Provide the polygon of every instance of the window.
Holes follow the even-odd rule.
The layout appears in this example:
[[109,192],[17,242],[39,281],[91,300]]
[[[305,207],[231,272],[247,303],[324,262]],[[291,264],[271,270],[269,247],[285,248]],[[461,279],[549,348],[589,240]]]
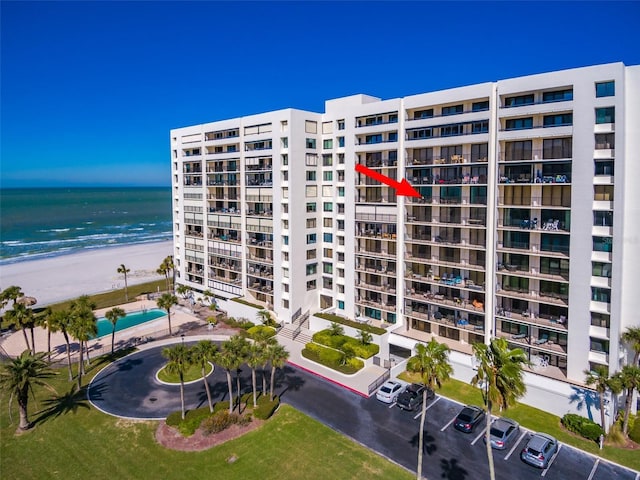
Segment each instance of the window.
[[317,236],[314,232],[314,234],[308,234],[306,237],[306,243],[309,244],[315,244],[317,241]]
[[344,278],[344,270],[343,268],[339,268],[337,269],[338,277],[340,278]]
[[590,350],[595,352],[604,353],[609,353],[609,341],[607,340],[599,339],[591,337],[590,338]]
[[609,81],[607,82],[600,82],[595,84],[596,94],[597,98],[613,96],[615,95],[615,81]]
[[445,116],[458,114],[463,113],[463,106],[464,105],[461,104],[457,105],[445,107],[442,107],[442,116]]
[[329,233],[324,233],[323,236],[323,241],[329,243],[333,242],[333,234]]
[[283,154],[282,156],[281,154],[281,162],[283,166],[287,166],[288,164],[288,156],[287,154]]
[[592,276],[608,278],[611,278],[611,264],[607,263],[596,262],[592,262]]
[[344,197],[345,195],[345,187],[337,187],[338,195],[340,197]]
[[282,137],[281,140],[281,147],[284,148],[288,148],[288,137]]
[[306,228],[315,228],[316,226],[316,219],[314,218],[307,218],[306,221]]
[[317,166],[318,164],[318,155],[314,154],[306,154],[305,159],[305,165],[308,166]]
[[328,185],[324,185],[323,187],[322,185],[322,196],[325,197],[332,197],[333,195],[332,190],[332,186]]
[[324,172],[323,173],[323,181],[332,181],[333,179],[333,172],[331,171],[326,171]]
[[610,253],[612,252],[612,238],[608,237],[593,237],[593,251],[605,252]]
[[511,97],[505,97],[505,108],[527,105],[532,105],[534,102],[534,94],[526,94],[528,95],[523,95]]
[[594,201],[605,201],[610,202],[614,200],[614,189],[613,185],[594,185]]
[[313,263],[315,264],[310,264],[306,266],[306,275],[310,275],[318,273],[317,272],[317,263]]
[[344,262],[345,256],[344,252],[338,252],[338,258],[337,258],[339,262]]
[[441,127],[440,128],[440,137],[455,136],[462,135],[463,133],[463,124],[456,124],[452,125],[449,125]]
[[306,122],[305,120],[305,132],[308,133],[316,134],[317,132],[317,122],[315,121],[311,121],[307,120]]
[[317,186],[313,185],[309,185],[305,187],[305,194],[306,198],[313,198],[317,197]]
[[323,205],[323,211],[326,212],[332,212],[333,210],[333,203],[331,202],[324,202]]
[[344,310],[344,301],[340,300],[337,301],[337,306],[339,310]]
[[323,256],[327,258],[333,258],[333,250],[329,248],[324,248],[323,251]]
[[331,139],[326,139],[324,140],[323,141],[323,149],[332,149],[333,147],[333,140]]
[[327,228],[332,228],[333,224],[333,220],[330,218],[323,218],[323,226]]
[[285,262],[289,261],[289,253],[287,252],[282,252],[282,260]]
[[316,147],[316,140],[311,138],[306,138],[306,148],[311,149],[315,149]]
[[431,107],[431,109],[421,110],[415,112],[413,118],[414,120],[418,119],[422,119],[431,118],[434,116],[434,111]]
[[[339,153],[341,154],[338,154],[338,164],[340,165],[344,165],[345,161],[345,157],[343,153]],[[344,146],[344,145],[345,144],[341,145]]]
[[594,165],[594,176],[614,176],[614,160],[595,160]]
[[283,220],[282,222],[282,226],[285,230],[289,228],[289,221],[287,220]]
[[573,118],[571,113],[566,113],[564,114],[548,115],[543,117],[543,126],[546,127],[561,126],[565,126],[572,125],[572,118]]
[[306,256],[307,260],[315,259],[316,257],[316,250],[314,249],[310,250],[307,250],[306,252]]
[[596,124],[606,124],[615,123],[615,107],[606,107],[602,108],[597,108],[595,112],[596,114]]
[[329,290],[333,289],[333,279],[328,277],[323,277],[322,281],[324,290],[325,289],[329,289]]
[[343,119],[337,121],[338,129],[339,130],[344,130],[345,128],[345,120]]
[[331,134],[333,131],[333,123],[331,122],[323,122],[322,125],[322,133],[325,134]]
[[382,143],[382,134],[377,134],[373,135],[366,135],[365,138],[365,143],[367,144],[371,144]]
[[615,133],[607,133],[605,134],[595,134],[595,149],[615,149]]
[[486,162],[488,158],[488,143],[482,144],[473,144],[471,147],[471,162]]
[[316,171],[308,170],[306,172],[306,180],[309,181],[316,181]]
[[592,295],[591,297],[592,301],[596,301],[601,302],[610,303],[611,299],[611,291],[607,288],[591,287]]
[[573,100],[573,90],[571,87],[570,89],[558,90],[559,91],[543,92],[543,103],[564,101],[568,101]]
[[489,109],[489,102],[487,99],[486,101],[474,102],[472,105],[472,110],[473,112],[490,110]]
[[507,161],[532,160],[532,140],[527,140],[525,141],[520,141],[510,142],[506,143],[505,160]]
[[283,277],[284,278],[289,278],[289,270],[288,268],[284,268],[282,269]]
[[331,154],[324,154],[322,157],[322,165],[325,166],[332,166],[333,162],[333,158]]
[[391,142],[395,142],[398,140],[398,136],[397,132],[390,132],[388,135],[388,141]]
[[410,140],[427,138],[431,138],[433,135],[433,129],[431,128],[424,128],[422,129],[413,130],[409,130],[407,131],[408,139]]
[[287,246],[288,245],[288,241],[289,239],[288,235],[284,235],[286,236],[282,236],[282,241],[283,245]]
[[607,328],[610,328],[610,315],[608,314],[599,313],[591,312],[591,325]]
[[545,139],[543,142],[543,159],[555,159],[572,158],[572,137],[563,138]]
[[527,117],[525,118],[511,119],[507,119],[505,125],[505,130],[515,130],[528,129],[533,128],[533,117]]
[[340,231],[344,231],[345,227],[345,221],[343,220],[337,220],[337,229]]
[[314,202],[308,202],[306,205],[306,212],[309,213],[316,212],[316,203]]
[[472,133],[476,134],[479,133],[487,133],[489,130],[489,122],[487,121],[482,121],[478,122],[473,122],[472,125]]
[[592,224],[595,226],[613,227],[613,211],[594,211],[593,214],[594,219]]
[[306,281],[306,287],[307,291],[316,289],[316,280]]
[[345,137],[337,137],[338,145],[338,147],[344,147],[345,145]]

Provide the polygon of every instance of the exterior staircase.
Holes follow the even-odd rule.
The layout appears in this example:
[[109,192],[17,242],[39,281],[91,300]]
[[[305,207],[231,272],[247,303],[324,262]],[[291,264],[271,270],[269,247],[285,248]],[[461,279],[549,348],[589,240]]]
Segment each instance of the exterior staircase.
[[310,311],[305,312],[307,313],[296,316],[292,323],[284,325],[282,329],[280,330],[279,335],[297,342],[304,344],[308,343],[312,341],[312,334],[309,329],[309,321]]

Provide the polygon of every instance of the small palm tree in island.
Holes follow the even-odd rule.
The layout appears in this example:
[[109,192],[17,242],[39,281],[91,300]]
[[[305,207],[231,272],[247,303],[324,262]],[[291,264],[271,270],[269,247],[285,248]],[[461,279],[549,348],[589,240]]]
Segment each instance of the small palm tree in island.
[[125,299],[127,303],[128,301],[128,291],[127,274],[131,271],[123,264],[122,264],[117,268],[117,273],[123,274],[124,276],[125,292]]
[[158,307],[166,311],[168,316],[169,334],[170,335],[172,334],[171,321],[171,309],[173,306],[178,304],[178,300],[176,296],[170,293],[164,293],[156,302]]

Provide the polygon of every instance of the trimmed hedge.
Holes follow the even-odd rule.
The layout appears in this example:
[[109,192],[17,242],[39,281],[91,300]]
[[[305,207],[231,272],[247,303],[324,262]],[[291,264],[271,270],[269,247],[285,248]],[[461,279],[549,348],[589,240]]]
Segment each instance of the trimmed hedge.
[[379,346],[373,343],[365,344],[355,338],[344,335],[331,335],[329,328],[316,333],[313,336],[313,341],[323,345],[342,350],[345,345],[349,345],[357,356],[364,359],[367,359],[379,353]]
[[561,420],[562,425],[569,430],[597,443],[599,443],[599,439],[603,431],[600,425],[589,419],[576,414],[565,414]]
[[245,318],[236,319],[233,317],[228,317],[222,321],[228,326],[234,328],[239,328],[247,330],[256,325],[254,323]]
[[363,361],[357,358],[351,358],[345,365],[341,365],[343,356],[342,352],[314,343],[308,343],[302,351],[302,355],[306,358],[315,362],[323,365],[345,374],[353,374],[365,367]]
[[255,335],[260,333],[257,332],[265,332],[268,336],[269,337],[275,336],[276,335],[276,331],[273,327],[262,325],[255,325],[257,326],[250,327],[247,331],[247,332],[252,339]]
[[630,439],[639,444],[640,444],[640,416],[630,416],[630,425],[628,434]]
[[361,323],[332,314],[322,313],[315,313],[314,316],[333,322],[348,326],[374,334],[378,335],[382,335],[386,333],[385,329]]
[[266,307],[256,304],[252,303],[246,300],[239,298],[232,298],[231,301],[232,301],[246,305],[257,309],[260,310],[264,309]]

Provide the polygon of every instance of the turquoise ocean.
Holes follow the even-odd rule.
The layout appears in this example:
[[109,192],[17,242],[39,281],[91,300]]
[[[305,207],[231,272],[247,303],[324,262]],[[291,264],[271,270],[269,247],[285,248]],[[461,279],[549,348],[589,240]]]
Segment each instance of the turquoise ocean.
[[0,265],[33,259],[54,256],[107,247],[149,243],[172,239],[171,187],[130,187],[126,188],[33,188],[0,190]]

